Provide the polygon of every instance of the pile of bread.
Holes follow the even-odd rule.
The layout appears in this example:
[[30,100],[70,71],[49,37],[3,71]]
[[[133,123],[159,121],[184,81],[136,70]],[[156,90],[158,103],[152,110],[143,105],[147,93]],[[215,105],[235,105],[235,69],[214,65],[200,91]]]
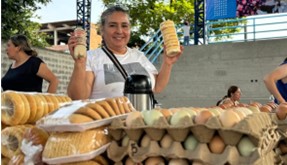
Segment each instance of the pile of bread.
[[174,56],[178,54],[181,50],[180,49],[180,44],[178,39],[176,30],[174,22],[170,20],[166,20],[168,21],[165,21],[160,24],[160,28],[162,35],[165,47],[166,47],[166,54],[169,56]]
[[91,122],[97,120],[106,119],[111,117],[125,114],[130,112],[134,110],[134,108],[130,102],[127,97],[123,96],[122,97],[108,98],[101,101],[97,101],[89,103],[78,109],[70,115],[69,119],[71,123],[82,123]]
[[44,93],[29,93],[10,91],[6,91],[1,94],[1,116],[2,114],[1,121],[6,125],[11,125],[30,124],[34,124],[38,120],[49,113],[57,109],[62,105],[71,102],[71,98],[65,95],[60,95]]
[[[45,128],[39,127],[38,122],[47,117],[52,116],[76,102],[82,102],[84,106],[79,107],[72,112],[61,114],[68,116],[71,125],[85,124],[85,122],[92,122],[119,116],[135,110],[127,97],[108,98],[99,100],[79,100],[73,101],[66,95],[42,93],[34,93],[10,91],[6,91],[1,94],[2,98],[1,103],[2,103],[1,112],[2,116],[1,120],[2,124],[1,136],[2,160],[2,164],[27,164],[26,160],[30,160],[24,149],[28,149],[32,153],[36,153],[36,149],[41,149],[36,156],[34,155],[32,161],[35,163],[40,162],[44,162],[48,164],[60,164],[79,165],[83,164],[105,165],[109,164],[105,156],[100,154],[104,152],[111,140],[107,133],[106,126],[99,126],[93,127],[81,132],[73,132],[66,130],[59,132],[46,130]],[[36,157],[39,159],[35,160]]]

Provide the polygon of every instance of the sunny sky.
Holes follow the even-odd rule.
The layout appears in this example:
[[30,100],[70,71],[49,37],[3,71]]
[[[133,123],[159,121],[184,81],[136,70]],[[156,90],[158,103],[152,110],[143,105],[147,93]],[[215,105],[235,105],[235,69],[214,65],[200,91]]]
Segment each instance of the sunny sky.
[[[55,22],[60,21],[73,20],[77,19],[77,14],[76,16],[77,11],[76,4],[77,0],[53,0],[45,6],[41,5],[42,9],[39,10],[35,13],[42,18],[40,20],[36,19],[37,22],[42,23]],[[101,0],[91,0],[92,4],[91,13],[91,21],[95,23],[99,20],[100,15],[103,11],[104,10],[104,6]]]

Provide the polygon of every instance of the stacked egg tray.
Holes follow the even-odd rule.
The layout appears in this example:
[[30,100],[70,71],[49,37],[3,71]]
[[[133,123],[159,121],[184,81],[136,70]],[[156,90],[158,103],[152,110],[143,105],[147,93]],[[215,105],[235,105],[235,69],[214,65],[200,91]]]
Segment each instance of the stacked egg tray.
[[[181,158],[189,160],[189,161],[198,160],[205,164],[254,164],[267,165],[274,164],[275,160],[274,159],[275,155],[273,150],[277,143],[280,137],[278,132],[276,131],[276,127],[267,113],[253,113],[255,114],[249,115],[231,128],[224,128],[221,123],[219,117],[212,117],[204,124],[194,124],[192,120],[187,118],[181,120],[181,125],[175,126],[171,126],[164,117],[160,118],[153,126],[146,126],[141,117],[133,123],[131,128],[126,127],[124,121],[118,120],[114,120],[109,127],[109,133],[114,139],[108,149],[107,148],[108,157],[116,163],[120,164],[127,156],[131,157],[134,162],[143,162],[147,157],[161,156],[168,160],[172,158]],[[236,146],[241,138],[244,136],[248,136],[255,145],[256,149],[248,158],[240,155]],[[223,140],[226,146],[224,150],[221,154],[217,154],[211,153],[207,145],[215,134],[218,134]],[[182,144],[186,137],[191,134],[192,134],[199,142],[196,148],[192,151],[184,149]],[[169,134],[174,141],[169,148],[161,148],[159,142],[165,134]],[[142,147],[138,145],[140,140],[146,133],[152,139],[148,147]],[[121,146],[120,143],[126,134],[130,140],[128,146]]]
[[[271,118],[274,124],[275,123],[277,126],[277,131],[279,132],[280,136],[280,137],[279,144],[280,142],[281,141],[285,141],[283,142],[287,143],[287,118],[284,120],[279,120],[276,115],[275,113],[270,113]],[[287,164],[287,154],[282,154],[282,153],[278,147],[277,147],[273,150],[275,151],[278,164]]]

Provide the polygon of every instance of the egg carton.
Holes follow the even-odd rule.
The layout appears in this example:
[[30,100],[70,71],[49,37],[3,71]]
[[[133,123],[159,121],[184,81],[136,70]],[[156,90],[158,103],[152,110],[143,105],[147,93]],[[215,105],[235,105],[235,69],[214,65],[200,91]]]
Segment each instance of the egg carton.
[[271,120],[276,124],[278,128],[277,129],[280,134],[282,137],[283,138],[287,138],[287,118],[284,120],[279,120],[275,113],[270,113]]
[[270,116],[266,113],[256,113],[246,117],[246,118],[231,128],[224,128],[221,123],[219,117],[213,117],[208,120],[205,124],[194,124],[193,121],[185,117],[178,126],[173,126],[169,125],[166,119],[162,117],[152,126],[146,126],[142,118],[137,118],[135,123],[132,123],[133,127],[127,127],[124,121],[115,119],[111,124],[109,128],[109,133],[117,142],[127,134],[129,138],[134,141],[138,141],[146,133],[153,140],[158,141],[167,133],[172,137],[174,141],[183,142],[189,134],[193,134],[198,141],[202,143],[208,143],[217,132],[220,135],[224,141],[225,144],[233,146],[237,145],[242,136],[248,136],[256,146],[261,149],[262,154],[266,153],[272,150],[276,144],[280,137],[278,132],[276,130],[276,125],[271,121]]
[[255,150],[249,157],[244,157],[240,155],[236,147],[232,146],[226,146],[222,154],[215,154],[210,152],[208,145],[203,143],[199,143],[196,148],[192,151],[184,149],[181,143],[174,141],[169,148],[161,148],[157,141],[151,141],[149,146],[145,147],[140,147],[135,141],[130,141],[128,145],[123,147],[118,145],[116,141],[112,142],[107,151],[108,157],[115,162],[122,162],[127,156],[131,158],[135,162],[140,163],[144,162],[147,158],[159,156],[163,157],[167,160],[179,158],[180,159],[186,159],[191,162],[195,160],[200,161],[204,164],[208,165],[215,164],[219,165],[230,164],[235,165],[240,164],[263,165],[267,165],[274,164],[275,160],[274,152],[272,151],[263,155],[260,154],[259,149]]

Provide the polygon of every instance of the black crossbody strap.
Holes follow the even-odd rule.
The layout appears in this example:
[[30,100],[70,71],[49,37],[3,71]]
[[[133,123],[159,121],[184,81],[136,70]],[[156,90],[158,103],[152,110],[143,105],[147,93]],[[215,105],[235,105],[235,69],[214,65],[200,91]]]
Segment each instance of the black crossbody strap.
[[120,63],[113,53],[113,52],[108,49],[104,44],[102,47],[103,50],[114,64],[120,72],[125,80],[127,79],[128,75],[128,74],[124,68]]

